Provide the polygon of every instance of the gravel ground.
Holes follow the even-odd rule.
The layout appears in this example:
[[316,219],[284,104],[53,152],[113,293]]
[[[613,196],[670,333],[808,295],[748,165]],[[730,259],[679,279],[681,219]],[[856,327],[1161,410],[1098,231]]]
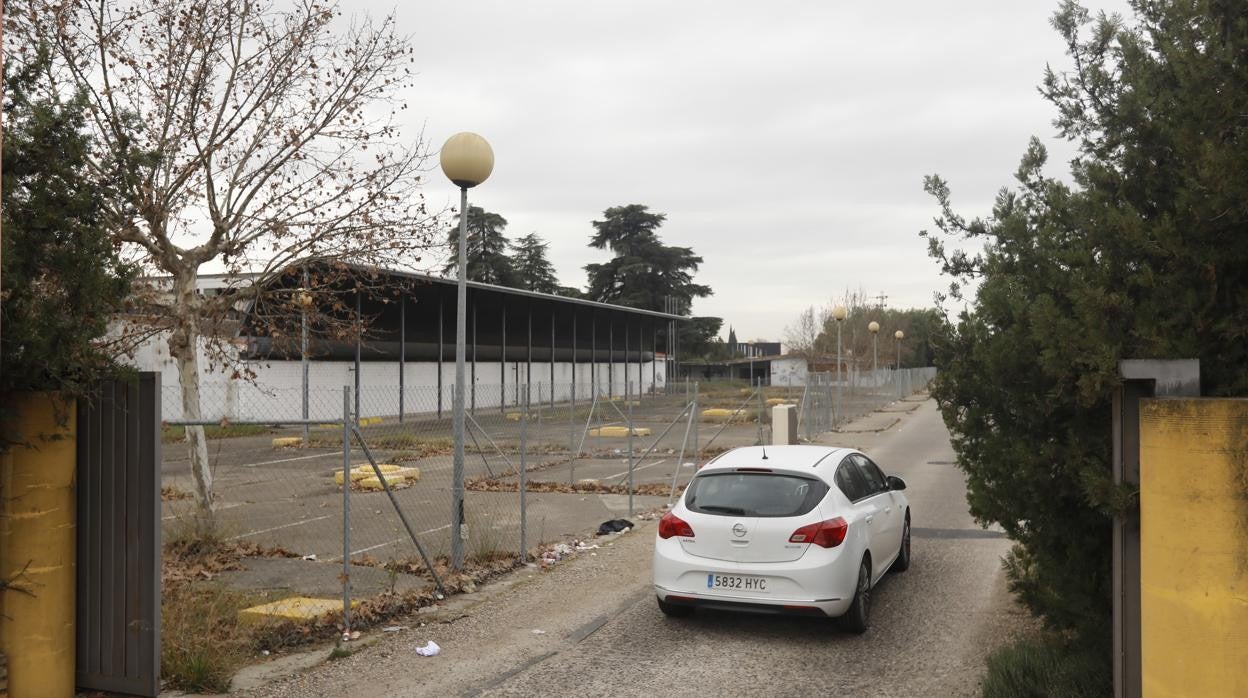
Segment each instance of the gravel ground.
[[[657,610],[649,584],[654,522],[643,523],[636,531],[596,542],[602,546],[545,571],[525,569],[474,594],[460,597],[437,612],[395,623],[408,629],[384,636],[351,656],[281,678],[242,695],[270,696],[579,695],[637,696],[676,692],[682,695],[790,695],[975,696],[987,653],[1031,625],[1006,592],[1000,561],[1009,544],[998,532],[979,529],[966,512],[964,484],[934,405],[923,401],[885,432],[830,434],[823,441],[858,446],[872,455],[887,472],[906,478],[914,519],[914,564],[908,573],[888,576],[876,589],[871,630],[862,637],[844,634],[821,620],[702,612],[689,619],[667,619]],[[443,647],[440,656],[424,659],[414,651],[431,639]]]

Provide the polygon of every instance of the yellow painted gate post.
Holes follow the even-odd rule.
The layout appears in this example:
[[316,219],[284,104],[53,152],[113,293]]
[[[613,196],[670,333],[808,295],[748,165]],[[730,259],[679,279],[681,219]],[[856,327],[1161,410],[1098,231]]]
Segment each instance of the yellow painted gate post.
[[7,416],[6,432],[19,435],[28,446],[14,446],[0,453],[0,576],[6,587],[0,593],[0,649],[7,655],[9,696],[74,696],[75,681],[76,415],[75,404],[48,392],[18,395],[14,412]]
[[1141,401],[1140,426],[1140,567],[1142,695],[1146,696],[1248,696],[1248,399],[1157,399]]

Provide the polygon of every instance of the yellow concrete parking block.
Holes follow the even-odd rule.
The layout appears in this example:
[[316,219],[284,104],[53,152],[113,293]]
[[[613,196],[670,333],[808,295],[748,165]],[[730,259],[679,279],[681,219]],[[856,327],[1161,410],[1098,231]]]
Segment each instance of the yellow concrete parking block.
[[521,413],[517,412],[511,412],[506,414],[506,419],[509,421],[520,421],[521,417]]
[[[418,468],[401,468],[394,472],[385,472],[386,483],[393,488],[400,488],[409,486],[419,480],[420,472]],[[363,478],[355,483],[360,489],[380,491],[384,490],[381,480],[375,476]]]
[[701,411],[701,421],[720,422],[730,421],[739,422],[753,421],[753,416],[745,410],[735,412],[734,417],[734,410],[719,408],[712,408]]
[[[281,621],[307,621],[314,620],[328,613],[342,612],[342,599],[320,599],[304,597],[292,597],[238,611],[238,622],[247,625],[259,625]],[[352,602],[353,607],[357,602]]]
[[273,438],[271,442],[273,448],[278,448],[294,446],[302,444],[302,437],[280,437],[278,438]]
[[790,399],[780,398],[770,398],[765,401],[768,406],[774,406],[786,404],[796,404],[796,401]]
[[[350,472],[352,482],[358,482],[363,479],[376,476],[371,464],[362,464],[352,468]],[[404,470],[400,465],[382,463],[378,465],[382,472],[388,477],[392,474]],[[341,470],[334,471],[334,480],[336,485],[341,487],[343,480],[343,474]]]
[[[589,430],[589,436],[612,437],[625,437],[629,436],[629,428],[622,426],[606,426],[608,427],[594,428]],[[651,434],[650,428],[635,428],[631,431],[633,436],[647,436]]]

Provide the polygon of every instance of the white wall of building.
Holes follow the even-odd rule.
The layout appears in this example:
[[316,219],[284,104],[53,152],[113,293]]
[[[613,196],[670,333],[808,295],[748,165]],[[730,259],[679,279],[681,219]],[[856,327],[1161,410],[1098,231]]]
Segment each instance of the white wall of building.
[[[298,361],[243,362],[225,369],[211,362],[201,341],[200,354],[201,415],[205,420],[274,421],[302,419],[302,363]],[[663,362],[624,365],[599,362],[596,369],[587,364],[554,363],[554,400],[564,402],[571,397],[574,372],[577,400],[590,400],[595,392],[590,373],[595,374],[598,393],[619,395],[639,391],[662,390],[666,381]],[[551,400],[551,363],[534,361],[530,370],[526,362],[477,362],[474,370],[470,361],[465,367],[465,376],[476,389],[465,397],[477,409],[521,404],[525,395],[516,382],[523,384],[531,369],[530,403]],[[355,386],[354,361],[309,361],[309,420],[339,420],[343,412],[343,386]],[[399,363],[361,362],[360,391],[360,417],[389,417],[399,414]],[[173,421],[183,418],[177,367],[168,350],[166,333],[141,345],[128,362],[139,370],[161,372],[163,420]],[[403,369],[403,409],[406,414],[436,413],[439,404],[438,362],[407,362]],[[455,362],[446,360],[441,366],[443,411],[451,410],[455,372]],[[236,367],[243,374],[254,372],[254,378],[234,377]]]

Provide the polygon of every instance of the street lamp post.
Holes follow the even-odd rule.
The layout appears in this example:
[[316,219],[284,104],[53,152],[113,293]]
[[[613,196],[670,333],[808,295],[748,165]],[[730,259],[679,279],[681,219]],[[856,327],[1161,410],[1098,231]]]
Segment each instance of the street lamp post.
[[833,419],[833,427],[835,428],[837,419],[840,415],[842,410],[842,386],[843,382],[841,379],[842,363],[842,325],[847,316],[847,309],[842,305],[837,305],[833,311],[833,316],[836,321],[837,331],[837,387],[835,412]]
[[901,330],[897,330],[894,335],[896,342],[896,369],[900,370],[901,366],[900,355],[900,344],[904,337],[904,332]]
[[878,335],[880,328],[879,322],[873,321],[869,323],[868,328],[872,335],[873,339],[873,367],[872,376],[874,387],[878,387]]
[[468,207],[467,190],[484,182],[491,174],[494,163],[493,153],[487,141],[479,135],[462,131],[450,137],[443,146],[440,155],[440,164],[445,175],[461,189],[460,224],[458,243],[456,333],[456,365],[453,404],[453,440],[454,446],[453,465],[451,547],[451,565],[454,570],[462,569],[464,557],[465,524],[464,519],[464,439],[466,312],[466,247]]

